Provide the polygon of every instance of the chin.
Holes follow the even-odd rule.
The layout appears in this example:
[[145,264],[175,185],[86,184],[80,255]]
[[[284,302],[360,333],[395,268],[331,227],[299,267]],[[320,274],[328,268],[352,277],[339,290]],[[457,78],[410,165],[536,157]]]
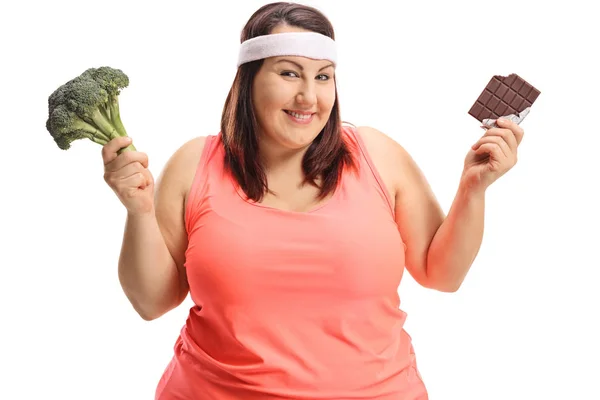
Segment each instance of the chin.
[[316,138],[322,130],[322,128],[308,127],[302,129],[298,129],[288,130],[285,134],[283,140],[287,145],[288,147],[292,147],[296,149],[301,149],[306,147],[310,145]]
[[289,134],[284,137],[280,138],[280,143],[287,148],[291,150],[301,150],[306,148],[311,145],[314,140],[319,133],[314,133],[306,133],[302,135],[298,135],[290,136]]
[[294,124],[290,125],[289,123],[283,125],[278,131],[279,142],[291,149],[302,149],[310,145],[319,134],[323,128],[316,119],[310,123],[304,126],[300,125],[294,126]]

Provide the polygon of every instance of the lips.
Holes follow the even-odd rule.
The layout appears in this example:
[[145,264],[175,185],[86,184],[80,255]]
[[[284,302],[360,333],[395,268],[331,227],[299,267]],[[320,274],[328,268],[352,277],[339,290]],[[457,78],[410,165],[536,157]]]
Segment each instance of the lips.
[[283,110],[288,116],[290,119],[292,121],[299,124],[309,124],[313,120],[315,113],[297,112],[285,110]]
[[315,113],[307,112],[294,111],[288,110],[284,110],[286,113],[300,119],[304,118],[308,118],[314,114]]

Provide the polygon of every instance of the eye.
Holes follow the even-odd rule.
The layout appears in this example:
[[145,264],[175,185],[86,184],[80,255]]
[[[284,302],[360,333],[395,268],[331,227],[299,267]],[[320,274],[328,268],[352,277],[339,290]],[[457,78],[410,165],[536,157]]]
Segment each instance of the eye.
[[297,76],[299,75],[292,71],[285,71],[280,73],[281,76],[292,77],[299,77]]
[[320,74],[322,75],[318,75],[317,78],[319,80],[325,81],[330,80],[330,76],[326,74]]

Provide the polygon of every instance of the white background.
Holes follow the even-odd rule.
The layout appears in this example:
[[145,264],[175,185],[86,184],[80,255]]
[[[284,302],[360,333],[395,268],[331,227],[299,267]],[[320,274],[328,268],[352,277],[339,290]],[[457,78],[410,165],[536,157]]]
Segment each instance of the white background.
[[[420,369],[432,399],[600,399],[600,389],[594,382],[600,371],[597,274],[599,265],[598,133],[597,117],[599,108],[598,14],[586,2],[570,1],[559,7],[536,1],[456,1],[369,2],[310,1],[333,20],[339,46],[338,87],[344,120],[381,129],[406,147],[424,171],[445,210],[451,205],[467,150],[484,132],[467,112],[492,76],[517,73],[542,92],[522,126],[526,131],[517,166],[490,188],[487,198],[485,239],[478,257],[460,291],[451,295],[420,288],[407,273],[400,287],[403,309],[409,314],[405,329],[412,335]],[[67,153],[58,149],[45,129],[48,94],[89,67],[108,65],[125,70],[132,83],[121,95],[122,118],[138,149],[149,154],[151,171],[156,178],[173,151],[194,136],[218,133],[222,106],[234,76],[240,30],[262,1],[166,1],[4,1],[0,7],[1,167],[0,399],[153,399],[155,387],[172,354],[172,347],[192,305],[189,297],[183,305],[158,320],[146,323],[136,315],[120,288],[116,269],[126,211],[104,181],[99,144],[79,141]]]

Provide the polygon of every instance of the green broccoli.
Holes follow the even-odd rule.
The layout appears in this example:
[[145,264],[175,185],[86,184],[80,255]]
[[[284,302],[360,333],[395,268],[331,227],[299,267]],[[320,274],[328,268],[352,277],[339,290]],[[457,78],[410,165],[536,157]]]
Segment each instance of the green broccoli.
[[[104,145],[114,138],[128,136],[121,120],[118,99],[121,90],[129,85],[129,78],[120,70],[107,67],[89,68],[79,76],[62,85],[48,97],[49,115],[46,126],[59,148],[65,150],[69,149],[74,140],[87,138],[99,144]],[[135,151],[136,147],[132,144],[118,152],[129,150]]]

